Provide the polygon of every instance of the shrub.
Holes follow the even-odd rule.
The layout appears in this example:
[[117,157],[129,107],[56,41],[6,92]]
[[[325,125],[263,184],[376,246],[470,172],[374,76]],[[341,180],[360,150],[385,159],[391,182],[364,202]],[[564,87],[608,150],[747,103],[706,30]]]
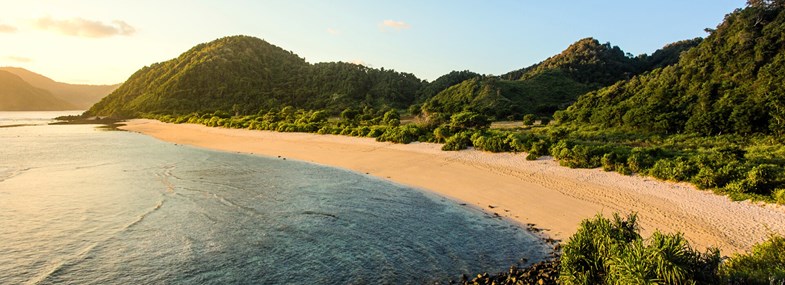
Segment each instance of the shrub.
[[772,192],[772,196],[775,202],[779,204],[785,205],[785,189],[778,189]]
[[450,131],[448,126],[440,126],[436,128],[435,128],[433,132],[436,142],[440,142],[439,143],[443,142],[452,135],[452,132]]
[[442,148],[442,150],[447,151],[456,151],[465,149],[469,146],[471,146],[471,141],[469,133],[465,132],[460,132],[448,138]]
[[526,160],[537,160],[539,157],[540,156],[534,153],[530,153],[526,156]]
[[479,113],[468,111],[462,111],[464,112],[457,113],[451,116],[450,121],[450,126],[454,129],[458,130],[477,129],[486,128],[490,126],[490,122],[487,117]]
[[727,184],[725,190],[732,193],[747,193],[768,195],[772,194],[772,190],[781,185],[783,178],[782,167],[771,164],[762,164],[753,167],[741,178]]
[[632,172],[641,173],[645,172],[653,165],[656,160],[656,157],[662,152],[658,149],[644,148],[639,148],[637,147],[632,149],[628,158],[627,159],[627,165]]
[[761,243],[753,246],[751,252],[746,254],[737,254],[727,260],[720,270],[726,284],[783,284],[779,282],[785,282],[785,237],[776,235]]
[[696,185],[699,189],[720,188],[725,186],[732,181],[738,178],[739,174],[743,171],[741,166],[738,162],[734,161],[717,168],[709,166],[701,166],[696,175],[692,179],[692,183]]
[[387,128],[386,126],[372,126],[369,131],[366,135],[368,137],[376,138],[380,136],[386,132]]
[[495,133],[487,132],[475,132],[471,137],[471,141],[473,146],[478,149],[481,150],[493,152],[504,152],[513,150],[509,146],[505,141],[505,137]]
[[718,270],[720,262],[719,250],[711,249],[704,253],[693,250],[681,234],[664,234],[656,232],[646,241],[638,233],[637,217],[633,214],[624,219],[615,213],[612,221],[599,215],[592,220],[584,220],[577,231],[563,248],[561,259],[560,281],[565,284],[715,284],[719,282]]
[[698,169],[688,161],[682,157],[678,157],[674,159],[661,159],[656,162],[649,172],[654,177],[665,180],[680,181],[689,181]]
[[385,132],[381,135],[376,138],[377,141],[386,141],[398,143],[402,143],[406,144],[417,140],[423,131],[416,126],[411,124],[400,126],[387,128]]
[[385,113],[384,113],[382,121],[383,124],[392,126],[396,126],[400,125],[400,116],[398,112],[394,109],[392,109]]
[[560,280],[565,284],[603,284],[607,279],[614,257],[618,256],[626,247],[628,243],[639,239],[637,217],[633,214],[624,219],[615,213],[612,221],[599,215],[592,220],[584,220],[577,231],[569,240],[563,248],[561,260]]
[[612,261],[610,278],[612,284],[645,284],[658,281],[664,284],[716,284],[719,280],[717,273],[720,262],[720,257],[718,249],[710,249],[704,254],[693,250],[682,234],[664,234],[656,232],[647,240],[638,239],[632,242]]
[[618,157],[616,153],[610,152],[612,153],[607,153],[602,156],[601,161],[602,169],[605,171],[613,171],[618,167],[616,166],[618,159]]
[[536,116],[532,114],[526,114],[528,115],[524,115],[522,119],[522,124],[525,126],[530,126],[534,124]]
[[539,141],[533,143],[529,152],[537,155],[546,155],[550,154],[548,152],[550,145],[547,141],[543,140],[539,140]]

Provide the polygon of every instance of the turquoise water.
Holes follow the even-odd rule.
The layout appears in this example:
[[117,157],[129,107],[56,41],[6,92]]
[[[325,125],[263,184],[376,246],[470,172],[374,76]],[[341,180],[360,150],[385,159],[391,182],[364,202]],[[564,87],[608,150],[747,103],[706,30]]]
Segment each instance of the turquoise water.
[[35,126],[0,127],[0,280],[0,284],[212,284],[239,283],[280,284],[421,284],[439,280],[457,279],[462,274],[503,270],[523,258],[535,261],[546,257],[547,247],[529,232],[440,197],[352,172],[289,160],[213,151],[168,143],[130,132],[102,131],[91,125],[41,125],[48,120],[19,113],[0,113],[0,125],[13,125],[20,120]]

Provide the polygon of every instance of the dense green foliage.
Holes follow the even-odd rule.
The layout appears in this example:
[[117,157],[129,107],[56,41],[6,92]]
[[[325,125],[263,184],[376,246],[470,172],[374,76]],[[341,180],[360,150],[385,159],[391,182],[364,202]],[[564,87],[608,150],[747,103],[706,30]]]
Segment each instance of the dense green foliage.
[[682,234],[666,234],[655,231],[649,238],[643,238],[639,233],[636,214],[631,214],[624,218],[615,213],[611,220],[598,214],[595,218],[583,220],[577,231],[562,248],[561,254],[550,260],[523,268],[511,267],[509,271],[492,274],[477,274],[475,278],[469,279],[464,275],[460,284],[484,285],[501,284],[563,284],[567,285],[580,284],[624,284],[750,284],[754,285],[781,284],[785,283],[785,237],[775,235],[763,242],[754,246],[751,252],[744,254],[737,254],[728,258],[721,258],[719,250],[710,248],[703,252],[693,249]]
[[427,84],[419,91],[417,95],[416,102],[421,103],[433,97],[440,92],[452,86],[473,78],[479,77],[482,75],[466,70],[464,71],[453,71],[440,77],[433,81]]
[[477,76],[454,85],[435,95],[422,107],[425,112],[454,113],[467,110],[481,113],[500,119],[520,119],[523,114],[536,114],[542,116],[551,116],[554,111],[565,108],[582,94],[614,83],[640,73],[675,63],[682,52],[696,45],[701,39],[690,40],[671,44],[649,56],[645,54],[635,57],[626,54],[618,47],[600,43],[595,39],[588,38],[577,41],[561,53],[535,65],[508,73],[498,77],[481,77]]
[[410,74],[346,63],[323,63],[312,65],[296,55],[256,38],[244,36],[233,36],[198,45],[174,59],[143,68],[135,73],[119,88],[88,111],[87,115],[107,115],[123,117],[135,116],[141,113],[176,114],[186,114],[192,112],[230,111],[236,114],[256,114],[260,109],[279,108],[290,105],[305,109],[325,109],[335,114],[348,107],[364,106],[405,108],[413,103],[424,82]]
[[646,240],[638,234],[637,216],[631,214],[625,219],[614,213],[613,219],[608,219],[599,215],[592,219],[582,221],[578,231],[571,237],[564,247],[560,259],[560,284],[749,284],[778,284],[785,281],[785,237],[773,236],[764,242],[754,246],[749,254],[738,254],[721,262],[719,250],[709,248],[704,253],[693,249],[681,234],[664,234],[656,231]]
[[599,87],[612,84],[620,80],[625,79],[638,72],[638,63],[635,58],[628,56],[617,46],[613,46],[609,43],[600,44],[598,40],[591,38],[584,38],[574,43],[561,53],[532,66],[505,74],[500,77],[509,80],[525,80],[541,74],[559,70],[563,72],[566,77],[580,83]]
[[643,239],[638,233],[638,227],[635,214],[625,219],[615,214],[612,221],[599,215],[592,220],[584,220],[578,230],[570,239],[564,247],[561,262],[560,278],[563,284],[700,284],[715,284],[719,281],[718,270],[720,263],[719,250],[711,249],[704,253],[693,250],[681,234],[663,234],[656,231],[649,239]]
[[464,81],[441,92],[426,102],[421,109],[427,113],[455,113],[463,111],[470,111],[477,112],[500,119],[506,118],[513,119],[520,119],[523,114],[530,114],[549,115],[559,108],[563,108],[581,94],[592,89],[565,76],[559,71],[543,73],[528,79],[519,81],[504,80],[494,77],[478,77]]
[[764,242],[754,246],[750,253],[744,254],[738,254],[729,259],[722,268],[723,274],[730,284],[758,284],[762,285],[773,284],[783,284],[775,282],[785,282],[785,237],[779,236],[773,236]]
[[[527,152],[527,160],[549,155],[566,167],[597,168],[628,174],[635,173],[673,181],[685,181],[739,199],[753,199],[785,203],[785,151],[781,135],[785,127],[785,97],[782,93],[785,36],[783,8],[777,1],[759,1],[746,9],[734,11],[706,40],[696,39],[673,43],[650,55],[630,56],[617,47],[589,38],[577,42],[561,53],[535,65],[499,77],[483,76],[467,71],[454,71],[428,84],[409,74],[345,63],[310,64],[293,54],[255,38],[241,36],[224,38],[195,47],[178,58],[140,70],[127,83],[86,113],[121,116],[149,115],[167,121],[200,123],[205,125],[283,131],[298,131],[373,137],[379,140],[405,143],[415,141],[444,143],[443,150],[461,150],[469,147],[490,152]],[[517,129],[489,130],[489,121],[501,119],[525,119]],[[623,80],[603,89],[582,95],[574,105],[555,114],[556,124],[547,124],[547,115],[569,103],[582,93],[617,81]],[[418,115],[412,124],[402,124],[399,110]],[[543,123],[532,126],[535,117]]]
[[690,133],[709,135],[736,133],[741,134],[761,133],[782,135],[785,131],[785,76],[785,14],[782,5],[765,3],[738,10],[726,16],[725,21],[696,47],[684,53],[676,65],[668,66],[583,96],[573,105],[556,116],[560,121],[609,127],[621,127],[638,131],[659,134]]

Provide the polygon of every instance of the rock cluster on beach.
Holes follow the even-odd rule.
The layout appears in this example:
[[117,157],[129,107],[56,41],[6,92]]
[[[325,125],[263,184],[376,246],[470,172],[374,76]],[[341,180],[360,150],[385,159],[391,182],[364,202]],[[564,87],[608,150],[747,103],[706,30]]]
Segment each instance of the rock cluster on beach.
[[523,268],[518,268],[513,266],[506,272],[501,272],[494,274],[482,273],[484,274],[477,274],[474,278],[464,275],[460,282],[450,281],[446,284],[482,285],[518,285],[535,284],[539,285],[550,284],[557,284],[559,268],[559,258],[541,262]]

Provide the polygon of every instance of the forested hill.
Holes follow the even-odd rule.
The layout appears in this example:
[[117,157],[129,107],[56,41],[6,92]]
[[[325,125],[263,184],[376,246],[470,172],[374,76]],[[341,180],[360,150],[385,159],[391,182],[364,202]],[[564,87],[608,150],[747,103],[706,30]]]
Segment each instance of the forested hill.
[[231,36],[196,46],[174,59],[143,68],[131,76],[121,87],[88,110],[87,115],[106,115],[120,117],[129,117],[144,113],[177,114],[220,110],[243,114],[253,114],[288,105],[304,109],[326,109],[336,114],[345,108],[363,106],[405,108],[412,104],[425,82],[410,74],[347,63],[328,63],[310,64],[298,56],[257,38],[245,36]]
[[0,111],[49,111],[72,110],[76,110],[76,107],[55,97],[49,91],[34,87],[29,84],[16,75],[6,71],[0,70]]
[[620,80],[625,79],[636,73],[638,68],[636,59],[628,56],[617,46],[613,46],[609,43],[602,44],[594,38],[584,38],[574,43],[561,53],[532,66],[504,74],[500,78],[508,80],[524,80],[536,77],[538,75],[559,70],[566,76],[575,81],[584,84],[597,86],[610,85]]
[[782,1],[750,1],[748,8],[733,11],[700,45],[684,53],[677,64],[657,70],[582,96],[576,103],[556,116],[561,122],[596,125],[603,127],[621,127],[635,131],[657,133],[694,133],[705,135],[736,133],[771,133],[782,134],[785,130],[785,37],[785,14]]
[[657,51],[650,56],[645,54],[634,57],[609,43],[601,44],[597,39],[585,38],[574,43],[561,53],[529,67],[507,73],[498,77],[474,78],[455,85],[434,96],[424,104],[423,110],[432,113],[454,113],[466,110],[482,113],[499,119],[512,118],[517,119],[526,114],[536,114],[549,117],[554,111],[564,108],[576,100],[578,96],[658,67],[670,65],[677,61],[680,53],[700,43],[700,38],[671,44]]

